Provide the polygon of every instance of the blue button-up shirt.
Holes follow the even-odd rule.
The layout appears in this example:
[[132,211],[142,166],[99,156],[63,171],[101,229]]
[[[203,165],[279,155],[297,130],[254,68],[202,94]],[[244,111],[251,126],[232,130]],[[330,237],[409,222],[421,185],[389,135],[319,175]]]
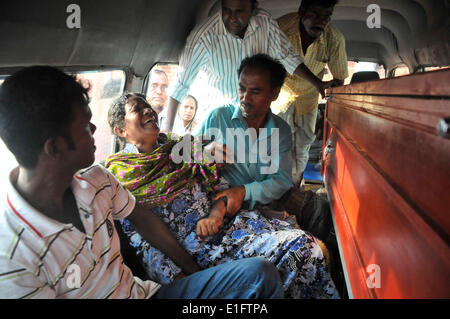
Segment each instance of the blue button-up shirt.
[[[224,144],[233,152],[234,163],[226,166],[222,173],[225,178],[232,187],[244,185],[246,194],[244,200],[248,202],[249,208],[253,208],[255,203],[266,204],[281,197],[292,185],[291,173],[292,169],[292,156],[291,152],[292,142],[291,130],[288,124],[279,117],[273,114],[270,110],[264,128],[259,130],[258,136],[251,134],[252,129],[247,124],[238,105],[228,105],[216,109],[211,112],[203,123],[196,135],[203,135],[206,139]],[[230,142],[234,141],[234,147]]]

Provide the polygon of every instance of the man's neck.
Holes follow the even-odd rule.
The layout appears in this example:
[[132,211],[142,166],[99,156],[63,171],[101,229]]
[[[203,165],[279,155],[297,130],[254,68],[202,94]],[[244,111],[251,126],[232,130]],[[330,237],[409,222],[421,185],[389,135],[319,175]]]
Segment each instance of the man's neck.
[[304,28],[302,23],[300,19],[299,25],[299,29],[302,45],[303,55],[306,55],[308,47],[316,40],[319,38],[313,38],[310,36],[309,35]]
[[69,190],[73,175],[67,176],[60,175],[56,170],[47,169],[49,170],[26,169],[20,166],[17,179],[12,181],[13,184],[22,197],[32,206],[40,212],[51,218],[59,220],[61,219],[55,217],[64,211],[64,199],[65,193]]

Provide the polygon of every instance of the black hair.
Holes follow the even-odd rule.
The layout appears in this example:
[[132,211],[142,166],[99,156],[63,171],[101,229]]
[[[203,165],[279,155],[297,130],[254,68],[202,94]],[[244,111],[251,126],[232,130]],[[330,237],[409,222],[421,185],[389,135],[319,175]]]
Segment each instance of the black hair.
[[302,0],[301,3],[300,8],[308,9],[312,5],[321,7],[326,8],[334,7],[338,2],[338,0]]
[[284,67],[281,63],[276,60],[265,54],[258,54],[246,58],[242,61],[238,71],[238,77],[245,67],[253,68],[264,69],[270,72],[271,82],[271,88],[272,90],[276,88],[281,88],[287,75],[286,71]]
[[0,136],[8,148],[14,155],[21,166],[31,169],[36,167],[39,156],[47,139],[61,136],[65,138],[71,148],[75,148],[69,134],[70,125],[73,119],[72,107],[76,105],[85,106],[89,104],[88,88],[79,83],[74,76],[69,75],[56,68],[48,66],[31,66],[23,69],[8,77],[0,87]]

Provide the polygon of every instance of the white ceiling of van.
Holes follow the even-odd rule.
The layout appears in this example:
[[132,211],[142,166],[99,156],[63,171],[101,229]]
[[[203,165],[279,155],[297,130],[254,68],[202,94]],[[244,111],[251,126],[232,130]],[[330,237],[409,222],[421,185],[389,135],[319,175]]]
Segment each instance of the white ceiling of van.
[[[184,45],[185,39],[195,23],[207,17],[210,10],[215,4],[216,0],[94,0],[78,0],[82,14],[82,29],[68,29],[65,24],[68,15],[65,10],[72,0],[9,0],[0,2],[0,67],[14,67],[35,64],[95,66],[115,66],[131,68],[136,75],[144,76],[157,61],[176,62]],[[376,0],[381,9],[381,29],[369,29],[365,23],[369,14],[366,7],[374,0],[340,0],[335,9],[332,21],[344,34],[349,59],[376,61],[384,64],[389,68],[403,62],[412,69],[419,64],[450,64],[450,45],[449,0]],[[260,7],[267,9],[275,17],[298,10],[300,0],[260,0]]]

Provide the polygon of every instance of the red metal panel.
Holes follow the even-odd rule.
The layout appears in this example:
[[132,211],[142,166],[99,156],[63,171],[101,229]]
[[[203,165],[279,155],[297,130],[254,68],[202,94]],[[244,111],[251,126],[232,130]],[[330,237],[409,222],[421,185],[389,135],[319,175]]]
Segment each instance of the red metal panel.
[[[450,117],[450,98],[435,99],[431,98],[381,96],[378,85],[376,95],[332,94],[332,99],[327,104],[324,138],[324,144],[330,138],[333,149],[324,161],[325,179],[328,187],[338,234],[354,298],[450,298],[450,253],[449,244],[450,222],[449,210],[450,204],[450,141],[436,135],[435,128],[440,117]],[[366,283],[368,277],[367,266],[373,264],[380,265],[381,288],[369,288]],[[398,83],[402,89],[406,77],[389,80],[392,93]],[[450,69],[438,73],[441,78],[443,73],[450,74]],[[346,87],[339,90],[350,92],[351,88]]]

